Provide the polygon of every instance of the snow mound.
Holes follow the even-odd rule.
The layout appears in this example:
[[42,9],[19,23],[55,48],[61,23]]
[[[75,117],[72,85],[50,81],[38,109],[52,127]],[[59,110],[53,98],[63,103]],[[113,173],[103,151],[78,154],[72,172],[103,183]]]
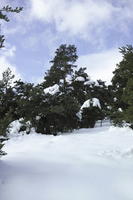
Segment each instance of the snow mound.
[[44,89],[44,93],[47,94],[55,95],[55,94],[59,92],[59,86],[60,85],[56,84],[52,86]]
[[9,126],[8,132],[9,132],[10,137],[15,136],[17,136],[22,125],[21,120],[16,120],[12,122],[11,122]]

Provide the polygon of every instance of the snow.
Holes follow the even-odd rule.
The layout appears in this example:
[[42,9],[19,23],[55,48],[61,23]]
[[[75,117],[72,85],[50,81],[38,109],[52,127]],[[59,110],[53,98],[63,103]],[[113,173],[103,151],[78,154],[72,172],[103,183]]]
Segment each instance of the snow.
[[8,130],[10,134],[10,136],[14,136],[18,135],[18,133],[22,125],[21,121],[24,119],[19,119],[21,120],[16,120],[11,123],[10,122],[9,129],[10,130]]
[[89,80],[85,82],[84,81],[84,85],[91,85],[95,83],[93,80]]
[[114,96],[114,102],[118,101],[117,100],[116,96],[115,98]]
[[83,108],[87,108],[91,106],[92,104],[92,107],[97,107],[101,108],[101,107],[99,99],[95,98],[91,98],[93,99],[89,99],[86,101],[84,103],[81,107],[81,110],[83,110]]
[[7,156],[3,156],[0,161],[0,200],[69,200],[108,200],[133,200],[133,192],[132,188],[133,182],[133,175],[132,171],[133,167],[133,131],[128,128],[120,128],[104,126],[100,128],[88,129],[82,129],[74,131],[74,133],[62,135],[56,137],[37,134],[33,132],[31,135],[19,135],[8,140],[3,150],[5,150],[8,154]]
[[55,94],[59,92],[59,86],[60,85],[56,84],[52,86],[44,89],[44,93],[47,94],[55,95]]
[[36,119],[37,121],[41,119],[41,116],[36,116]]
[[76,78],[75,81],[84,82],[85,80],[85,78],[80,76]]
[[123,112],[122,108],[118,108],[119,113],[120,112]]
[[72,82],[72,78],[71,75],[67,75],[65,79],[65,81],[69,84],[73,83]]

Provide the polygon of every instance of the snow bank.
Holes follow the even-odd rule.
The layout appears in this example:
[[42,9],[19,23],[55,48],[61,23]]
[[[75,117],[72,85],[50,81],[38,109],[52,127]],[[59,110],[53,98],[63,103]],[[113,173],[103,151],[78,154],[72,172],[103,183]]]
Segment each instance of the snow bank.
[[[31,122],[29,121],[25,122],[23,118],[22,118],[18,120],[16,120],[10,123],[7,133],[8,137],[10,138],[14,137],[18,137],[19,135],[23,135],[30,132],[33,133],[31,132],[35,132],[34,128],[31,128]],[[20,130],[23,125],[25,127],[25,131],[22,131]],[[35,118],[37,119],[40,117],[38,116]]]

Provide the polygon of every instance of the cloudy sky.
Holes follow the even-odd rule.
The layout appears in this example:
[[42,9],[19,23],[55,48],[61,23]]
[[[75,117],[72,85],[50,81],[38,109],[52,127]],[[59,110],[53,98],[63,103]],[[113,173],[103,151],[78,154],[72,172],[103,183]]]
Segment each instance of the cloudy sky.
[[49,61],[54,57],[54,53],[57,47],[61,44],[74,44],[77,48],[79,58],[78,61],[78,66],[83,67],[87,67],[87,72],[94,80],[99,79],[107,81],[111,79],[113,71],[116,65],[121,59],[118,48],[127,44],[132,44],[133,22],[133,0],[0,0],[0,5],[1,7],[8,4],[12,6],[23,6],[23,11],[19,14],[14,14],[10,15],[10,23],[1,22],[1,31],[5,34],[6,38],[5,48],[0,51],[0,73],[7,68],[5,67],[11,67],[16,75],[26,81],[39,82],[50,66]]

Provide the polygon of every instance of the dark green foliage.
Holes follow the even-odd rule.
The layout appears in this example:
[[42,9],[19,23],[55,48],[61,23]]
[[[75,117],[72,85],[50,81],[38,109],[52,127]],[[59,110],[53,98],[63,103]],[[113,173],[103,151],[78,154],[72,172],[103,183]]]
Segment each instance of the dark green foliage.
[[126,104],[122,99],[123,93],[127,85],[128,81],[131,77],[132,80],[133,76],[133,47],[131,46],[127,46],[125,47],[120,48],[120,53],[122,53],[123,57],[122,61],[118,64],[116,70],[112,73],[114,73],[114,75],[112,79],[112,84],[114,92],[115,97],[119,100],[119,107],[125,110]]
[[46,133],[52,133],[56,134],[56,132],[63,132],[70,131],[78,126],[78,119],[76,115],[79,109],[79,104],[76,97],[74,96],[73,92],[73,88],[71,83],[67,82],[67,76],[71,76],[72,79],[72,77],[74,72],[74,68],[76,68],[76,65],[74,65],[78,57],[76,51],[76,47],[73,45],[62,45],[56,50],[54,59],[51,61],[52,65],[50,69],[46,74],[44,78],[44,82],[41,87],[45,88],[57,84],[59,85],[59,92],[54,95],[46,95],[45,98],[45,106],[48,110],[45,109],[39,121],[38,122],[39,124],[37,130],[38,131]]
[[5,40],[4,38],[4,35],[0,35],[0,48],[3,48],[5,46],[3,45]]
[[123,94],[122,99],[126,104],[127,105],[123,113],[125,121],[131,124],[132,128],[133,126],[132,127],[133,123],[133,78],[130,78],[127,82],[126,88],[124,90]]
[[65,95],[61,94],[63,95],[47,95],[46,100],[45,106],[47,109],[41,111],[41,114],[39,115],[39,119],[35,121],[37,123],[35,124],[36,130],[37,132],[47,134],[56,134],[59,132],[63,132],[70,131],[77,127],[78,119],[76,115],[77,111],[78,113],[79,108],[75,99],[69,95]]
[[[13,121],[14,117],[13,118],[14,108],[14,95],[13,91],[11,87],[11,82],[14,77],[14,75],[12,75],[10,69],[7,69],[3,74],[3,78],[4,79],[0,80],[0,135],[4,135],[5,137],[7,128],[12,121]],[[20,13],[18,12],[22,11],[22,7],[17,7],[14,9],[8,5],[0,9],[0,20],[5,20],[3,21],[9,22],[9,17],[8,19],[7,13],[13,12],[14,13]],[[3,34],[2,36],[0,32],[0,49],[4,47],[4,44],[5,38]],[[1,155],[5,155],[6,153],[1,150],[1,149],[3,146],[3,145],[0,140],[0,156]]]
[[71,75],[73,71],[73,69],[77,66],[73,64],[76,62],[76,61],[78,57],[76,53],[76,47],[73,45],[69,45],[63,44],[56,50],[54,59],[51,61],[52,65],[50,69],[46,74],[44,78],[45,78],[45,82],[44,83],[45,87],[47,87],[51,86],[55,84],[58,84],[61,79],[63,79],[65,83],[65,79],[68,74]]
[[[73,76],[73,80],[71,86],[73,87],[73,91],[72,92],[74,97],[77,98],[78,101],[81,106],[87,99],[91,97],[89,94],[90,90],[90,89],[87,84],[86,86],[85,83],[87,81],[89,81],[89,78],[86,72],[85,73],[86,68],[80,68],[77,72],[76,70]],[[82,81],[78,80],[78,78],[82,78],[83,79]]]
[[91,106],[87,108],[83,108],[82,112],[81,127],[84,128],[94,128],[95,124],[97,120],[102,120],[103,118],[103,114],[100,108]]
[[1,117],[0,122],[0,136],[6,136],[7,134],[7,129],[9,125],[13,120],[12,116],[11,111],[7,111],[9,112],[5,113],[5,115]]
[[122,127],[124,125],[125,121],[124,118],[125,120],[124,113],[118,110],[116,111],[117,110],[113,110],[115,111],[111,110],[110,119],[114,120],[112,121],[114,126],[117,126]]
[[0,156],[6,155],[6,154],[3,150],[2,152],[2,147],[5,145],[1,143],[1,140],[0,142]]
[[[112,115],[112,119],[116,122],[118,121],[117,125],[118,124],[123,124],[123,122],[127,122],[131,124],[133,123],[133,117],[132,119],[133,112],[133,108],[132,110],[133,104],[133,80],[133,47],[130,45],[128,45],[128,46],[120,48],[120,52],[121,52],[123,57],[122,61],[118,64],[116,69],[114,72],[114,76],[112,80],[113,93],[116,100],[113,105],[113,108],[114,114]],[[118,112],[119,108],[123,109],[122,110],[122,112]]]
[[112,103],[113,99],[112,91],[110,87],[111,86],[107,86],[104,81],[100,80],[97,80],[97,84],[94,84],[92,88],[91,95],[92,98],[97,98],[100,102],[101,107],[103,115],[103,120],[105,117],[109,117],[110,115],[110,107]]
[[0,157],[7,154],[7,153],[2,150],[3,146],[4,146],[3,142],[4,142],[9,139],[5,137],[0,137]]
[[11,70],[8,68],[3,74],[2,80],[0,82],[0,135],[6,135],[6,130],[8,126],[14,119],[15,112],[14,111],[15,106],[16,108],[16,103],[14,97],[15,99],[15,94],[11,85],[14,77],[14,75],[12,75]]
[[[21,126],[19,132],[24,131],[29,134],[33,127],[37,133],[58,135],[58,132],[68,132],[81,127],[87,128],[88,127],[94,127],[96,121],[102,119],[108,115],[107,110],[108,112],[107,106],[110,105],[110,94],[109,87],[106,86],[104,82],[100,80],[96,83],[90,81],[89,77],[86,72],[86,68],[82,68],[76,69],[76,65],[74,64],[78,58],[75,46],[73,45],[61,45],[56,51],[54,59],[51,61],[52,65],[50,69],[46,74],[44,78],[44,82],[36,86],[30,83],[26,83],[20,80],[13,83],[14,76],[12,74],[10,69],[3,73],[3,77],[0,83],[0,113],[1,119],[0,121],[1,135],[6,135],[7,129],[12,121],[21,119]],[[77,115],[81,107],[86,100],[92,98],[98,98],[101,103],[101,109],[97,107],[90,106],[90,108],[83,109],[82,118],[81,122]],[[47,93],[45,88],[56,85],[59,89],[53,94]],[[70,80],[67,79],[69,76]]]

